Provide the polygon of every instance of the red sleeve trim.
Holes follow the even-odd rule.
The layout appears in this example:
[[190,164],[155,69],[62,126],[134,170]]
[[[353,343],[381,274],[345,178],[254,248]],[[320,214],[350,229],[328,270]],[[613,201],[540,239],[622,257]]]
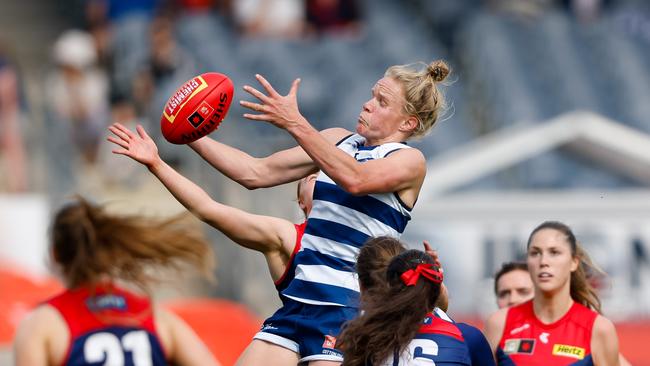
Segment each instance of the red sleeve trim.
[[293,251],[288,261],[284,272],[280,278],[273,283],[278,286],[284,281],[288,274],[291,268],[292,263],[297,253],[301,247],[301,241],[306,225],[307,221],[302,222],[304,223],[298,224],[294,224],[296,231],[296,240]]

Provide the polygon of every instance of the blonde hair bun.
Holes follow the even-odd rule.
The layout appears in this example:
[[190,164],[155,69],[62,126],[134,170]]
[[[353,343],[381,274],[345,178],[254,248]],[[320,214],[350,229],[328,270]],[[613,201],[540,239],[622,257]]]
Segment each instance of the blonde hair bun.
[[445,62],[441,60],[437,60],[428,65],[427,70],[429,74],[435,82],[440,82],[444,80],[449,75],[450,71],[449,66]]

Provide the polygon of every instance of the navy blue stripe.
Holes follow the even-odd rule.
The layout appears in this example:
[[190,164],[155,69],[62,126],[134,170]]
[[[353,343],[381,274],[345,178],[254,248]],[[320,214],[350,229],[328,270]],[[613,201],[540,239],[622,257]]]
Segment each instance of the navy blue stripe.
[[516,366],[513,360],[499,347],[498,349],[497,347],[496,353],[497,365],[502,366]]
[[371,196],[354,196],[346,192],[335,184],[326,183],[321,181],[316,181],[313,199],[325,201],[337,204],[357,211],[367,215],[385,224],[390,226],[398,232],[402,233],[411,217],[402,215],[398,210]]
[[334,303],[350,307],[358,307],[359,299],[359,293],[342,287],[311,282],[294,279],[288,288],[281,293],[286,296],[292,296],[298,298]]
[[304,248],[302,251],[298,252],[294,260],[297,265],[323,265],[337,270],[351,272],[355,272],[355,263],[338,258],[313,250]]
[[358,150],[369,151],[373,150],[379,146],[381,145],[367,146],[365,146],[361,145],[363,146],[358,146]]
[[594,364],[591,353],[590,355],[589,353],[583,360],[577,361],[569,365],[572,366],[593,366]]
[[[393,194],[396,199],[397,199],[401,206],[410,212],[412,211],[412,207],[410,207],[405,203],[402,200],[399,196],[397,192],[394,192]],[[416,197],[416,201],[417,203],[417,199]]]
[[343,224],[316,218],[310,218],[305,229],[305,234],[307,234],[354,246],[359,248],[369,239],[368,235]]
[[[438,346],[438,352],[435,354],[428,354],[426,349],[419,347],[415,347],[412,354],[413,358],[422,358],[431,360],[437,365],[475,365],[472,361],[469,350],[464,342],[447,335],[436,333],[418,333],[413,339],[425,339],[434,341]],[[489,352],[486,362],[478,365],[484,365],[489,362],[494,365],[491,352]]]
[[337,146],[344,142],[346,140],[354,135],[355,134],[351,134],[349,135],[348,135],[337,142],[336,145]]

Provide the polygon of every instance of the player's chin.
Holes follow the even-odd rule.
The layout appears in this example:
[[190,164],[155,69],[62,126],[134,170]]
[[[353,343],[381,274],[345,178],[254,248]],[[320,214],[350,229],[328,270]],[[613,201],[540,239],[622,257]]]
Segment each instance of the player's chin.
[[356,133],[363,136],[366,131],[366,127],[362,122],[358,122],[356,126]]

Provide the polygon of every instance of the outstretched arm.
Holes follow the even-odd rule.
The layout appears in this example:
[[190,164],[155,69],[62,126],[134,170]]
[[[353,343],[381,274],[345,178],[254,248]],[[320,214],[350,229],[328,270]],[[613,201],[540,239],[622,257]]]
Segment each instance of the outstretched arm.
[[424,178],[426,169],[424,157],[421,152],[415,149],[404,149],[396,152],[383,159],[368,161],[360,165],[356,160],[336,147],[315,129],[311,125],[299,112],[297,104],[297,92],[300,80],[295,79],[287,96],[280,95],[262,75],[256,75],[257,79],[264,88],[267,94],[261,92],[250,86],[245,86],[243,89],[258,99],[260,103],[241,101],[241,105],[261,114],[244,114],[245,118],[258,121],[268,121],[280,128],[287,130],[296,140],[317,166],[348,192],[361,195],[371,193],[393,192],[407,190],[413,190],[407,200],[414,203]]
[[275,186],[297,180],[315,171],[316,167],[311,159],[300,146],[278,152],[264,158],[256,158],[238,149],[216,141],[208,137],[204,137],[188,145],[212,166],[231,179],[249,189]]
[[141,125],[136,127],[137,134],[120,124],[116,123],[108,128],[114,134],[107,139],[120,147],[112,152],[125,155],[146,166],[161,182],[177,200],[198,218],[214,227],[242,246],[265,253],[279,251],[287,258],[291,255],[295,242],[296,232],[293,223],[283,219],[267,216],[255,215],[233,207],[225,205],[215,201],[199,186],[179,173],[163,161],[159,156],[157,147]]

